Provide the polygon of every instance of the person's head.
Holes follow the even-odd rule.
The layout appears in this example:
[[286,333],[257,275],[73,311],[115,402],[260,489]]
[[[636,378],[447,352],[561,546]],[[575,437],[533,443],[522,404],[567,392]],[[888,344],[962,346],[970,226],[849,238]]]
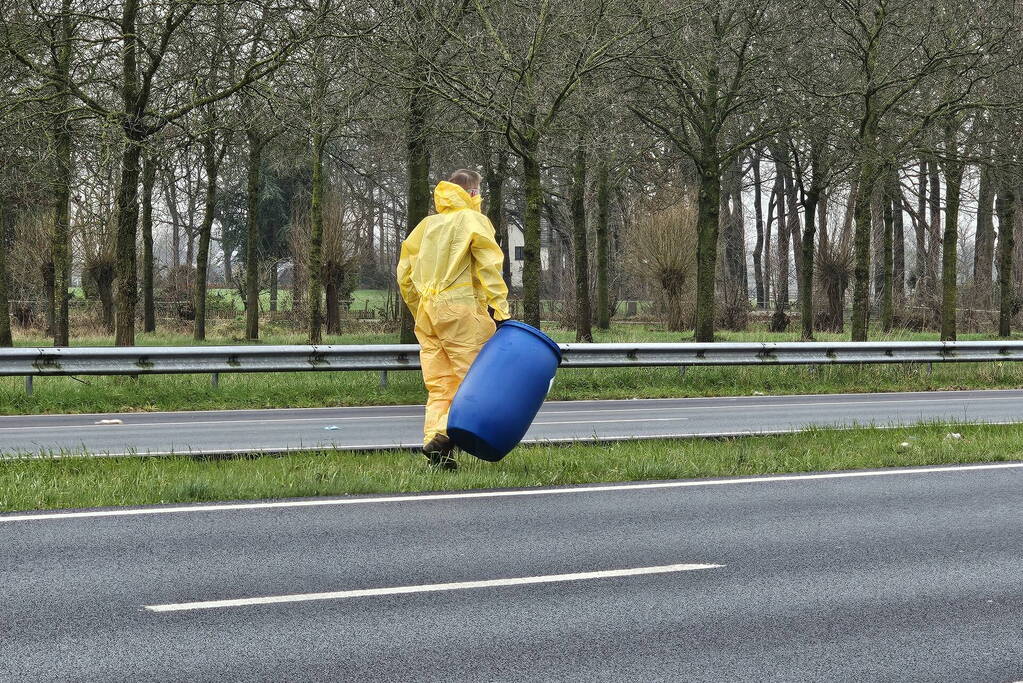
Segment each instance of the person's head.
[[478,196],[480,193],[480,187],[482,179],[481,175],[475,171],[467,169],[460,169],[451,174],[448,181],[461,187],[472,196]]

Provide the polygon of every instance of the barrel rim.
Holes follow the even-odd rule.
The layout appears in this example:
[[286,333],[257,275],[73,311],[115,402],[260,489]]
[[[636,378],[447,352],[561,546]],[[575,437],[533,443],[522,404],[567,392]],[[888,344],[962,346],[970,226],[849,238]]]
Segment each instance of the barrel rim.
[[562,352],[559,345],[544,333],[540,330],[526,323],[515,320],[509,320],[502,323],[502,326],[511,326],[531,333],[539,338],[547,344],[554,352],[558,360],[559,364],[562,360]]

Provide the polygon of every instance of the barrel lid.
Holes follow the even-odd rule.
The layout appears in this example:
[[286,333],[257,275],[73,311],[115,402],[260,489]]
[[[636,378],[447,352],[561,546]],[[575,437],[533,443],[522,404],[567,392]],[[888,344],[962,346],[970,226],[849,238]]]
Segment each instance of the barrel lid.
[[528,332],[539,338],[547,344],[555,354],[560,365],[562,358],[562,353],[558,344],[537,328],[520,321],[512,320],[508,320],[502,323],[502,327],[511,326]]

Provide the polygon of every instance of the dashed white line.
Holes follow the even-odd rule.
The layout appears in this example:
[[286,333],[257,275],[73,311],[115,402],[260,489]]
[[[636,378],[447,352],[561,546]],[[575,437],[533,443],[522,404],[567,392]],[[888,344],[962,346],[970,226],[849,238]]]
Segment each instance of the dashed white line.
[[[1018,396],[999,397],[961,397],[881,400],[797,402],[783,403],[765,401],[733,406],[725,405],[678,406],[663,408],[606,408],[587,410],[541,410],[539,417],[562,415],[596,415],[641,412],[677,412],[747,410],[751,409],[764,410],[786,409],[795,407],[850,406],[908,404],[976,403],[994,401],[1020,401]],[[168,427],[177,428],[204,425],[237,425],[270,423],[337,422],[352,421],[391,420],[398,418],[418,419],[422,416],[418,412],[410,415],[351,416],[289,417],[283,418],[273,417],[246,419],[142,422],[130,422],[131,415],[126,416],[125,427]],[[0,427],[0,432],[32,431],[79,430],[97,423],[84,424],[52,425],[40,424],[28,426]],[[542,424],[576,424],[576,422],[552,422]],[[595,421],[597,417],[577,423],[589,423]],[[669,400],[700,400],[696,399],[664,399]],[[756,398],[786,398],[781,396]],[[618,422],[627,422],[630,420],[614,420]],[[751,397],[736,397],[740,399],[748,399]],[[645,401],[658,399],[641,399]]]
[[348,599],[365,597],[501,587],[564,582],[683,572],[724,567],[717,564],[676,564],[669,565],[551,575],[405,586],[259,597],[144,606],[147,611],[158,612],[186,611],[287,603]]

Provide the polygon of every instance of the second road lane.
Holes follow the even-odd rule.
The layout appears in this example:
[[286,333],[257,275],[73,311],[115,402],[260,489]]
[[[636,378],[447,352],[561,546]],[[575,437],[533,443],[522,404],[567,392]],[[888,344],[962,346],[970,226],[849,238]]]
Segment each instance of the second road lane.
[[[546,403],[527,435],[526,442],[639,439],[762,434],[798,431],[810,427],[899,426],[928,422],[987,423],[1023,422],[1023,390],[862,394],[771,396],[644,400],[554,402]],[[365,450],[416,447],[421,443],[422,406],[386,406],[374,407],[254,410],[0,417],[0,451],[9,454],[97,455],[190,453],[281,452],[305,449],[336,448]]]

